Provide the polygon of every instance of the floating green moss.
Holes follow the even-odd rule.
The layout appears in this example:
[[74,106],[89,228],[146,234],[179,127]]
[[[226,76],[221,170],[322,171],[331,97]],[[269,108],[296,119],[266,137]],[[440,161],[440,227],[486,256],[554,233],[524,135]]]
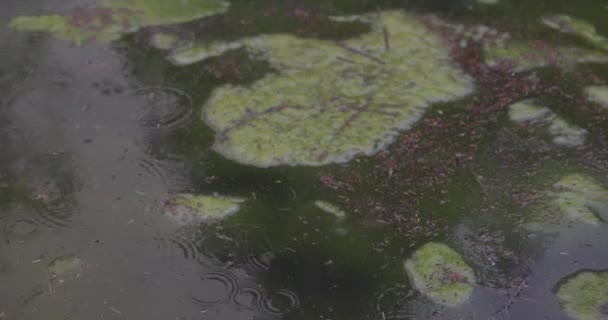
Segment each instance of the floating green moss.
[[554,197],[554,203],[560,211],[572,219],[579,220],[590,224],[597,225],[603,222],[603,219],[599,216],[598,212],[604,212],[608,210],[608,190],[591,178],[578,174],[571,174],[562,178],[555,186],[559,190]]
[[448,51],[442,41],[415,18],[396,11],[388,11],[375,15],[363,16],[361,20],[370,20],[372,32],[341,42],[299,38],[295,36],[282,34],[258,36],[230,44],[195,45],[189,50],[179,50],[169,58],[177,64],[191,63],[242,45],[254,57],[267,60],[275,71],[249,86],[226,85],[214,90],[203,111],[204,121],[216,131],[215,150],[225,156],[241,163],[262,167],[281,165],[319,165],[345,162],[359,155],[372,155],[392,142],[401,130],[407,129],[420,118],[431,103],[459,99],[473,90],[473,80],[450,62]]
[[573,319],[580,320],[599,320],[608,318],[608,271],[582,271],[570,276],[560,282],[557,287],[556,294],[558,300],[564,312]]
[[477,0],[478,3],[490,5],[498,4],[501,1],[497,0]]
[[547,15],[542,18],[543,23],[547,26],[563,33],[574,35],[584,40],[600,49],[608,51],[608,39],[598,33],[594,26],[588,22],[583,20],[574,18],[566,15]]
[[553,141],[555,144],[564,146],[569,147],[573,147],[581,145],[585,142],[586,130],[578,127],[569,123],[562,118],[556,117],[551,122],[549,128],[549,132],[554,136]]
[[559,117],[548,108],[535,105],[532,100],[527,100],[515,103],[509,107],[509,116],[512,121],[517,123],[528,122],[534,122],[546,125],[548,133],[553,137],[552,142],[558,145],[566,147],[574,147],[582,145],[585,141],[587,131],[574,125]]
[[416,251],[411,258],[405,261],[404,265],[412,283],[412,285],[431,300],[436,303],[448,306],[456,306],[461,304],[468,300],[475,288],[476,278],[475,272],[463,259],[459,254],[446,245],[438,243],[428,243]]
[[345,212],[335,205],[325,201],[319,200],[314,203],[316,207],[317,207],[323,211],[334,216],[338,219],[342,219],[346,216]]
[[231,197],[227,197],[216,195],[210,196],[206,195],[178,194],[167,197],[164,203],[165,214],[170,217],[183,224],[189,225],[203,222],[207,223],[221,220],[228,216],[238,212],[240,208],[240,203],[244,202],[244,199]]
[[530,101],[523,101],[512,104],[509,108],[509,116],[512,122],[526,122],[543,120],[548,116],[552,114],[551,110],[545,107],[541,107],[537,106]]
[[599,51],[573,47],[553,47],[549,45],[533,44],[515,41],[506,41],[499,44],[484,47],[484,57],[487,64],[492,66],[496,65],[502,61],[508,61],[515,64],[515,71],[519,72],[535,68],[548,66],[569,67],[581,63],[608,63],[608,55]]
[[608,86],[604,85],[605,86],[592,86],[585,88],[584,92],[587,98],[587,99],[600,105],[605,108],[608,108]]
[[219,56],[229,51],[238,49],[243,47],[243,44],[238,42],[233,43],[217,42],[211,42],[209,43],[199,44],[183,47],[176,50],[170,55],[169,59],[173,64],[181,66],[187,65],[213,57]]
[[14,18],[9,24],[12,28],[23,31],[49,32],[61,39],[80,45],[87,41],[95,40],[106,43],[119,38],[124,34],[134,32],[141,28],[149,26],[173,24],[185,22],[224,12],[230,4],[222,0],[184,0],[175,2],[160,0],[99,0],[97,6],[87,7],[77,7],[64,14],[60,14],[36,16],[25,16]]
[[177,47],[181,40],[179,36],[171,33],[161,32],[157,32],[152,35],[150,39],[150,45],[155,48],[163,50],[168,50]]
[[61,256],[56,258],[49,263],[48,268],[49,272],[54,276],[64,276],[78,272],[82,267],[82,263],[81,259],[77,256],[73,255],[67,255]]

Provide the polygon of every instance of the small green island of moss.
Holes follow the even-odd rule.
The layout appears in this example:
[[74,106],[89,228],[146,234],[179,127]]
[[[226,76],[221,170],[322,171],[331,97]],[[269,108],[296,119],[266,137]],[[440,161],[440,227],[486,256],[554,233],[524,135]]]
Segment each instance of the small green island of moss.
[[76,7],[66,13],[36,16],[20,16],[11,20],[9,26],[17,30],[36,32],[48,32],[59,38],[77,45],[81,45],[86,42],[94,40],[105,43],[118,39],[125,34],[134,32],[144,27],[166,25],[186,22],[221,13],[227,10],[229,3],[222,0],[184,0],[180,1],[150,0],[99,0],[96,5],[88,7]]
[[585,88],[584,93],[586,97],[588,100],[596,103],[603,107],[608,109],[608,88],[607,84],[602,86],[592,86]]
[[346,213],[341,209],[337,206],[331,203],[326,201],[319,200],[314,203],[316,207],[317,207],[324,212],[330,214],[334,216],[339,220],[343,219],[346,217]]
[[511,121],[519,123],[524,122],[539,121],[544,119],[551,114],[552,114],[551,110],[546,107],[540,107],[536,105],[531,101],[522,101],[513,104],[509,106],[509,117]]
[[553,137],[552,141],[554,144],[566,147],[576,147],[585,143],[587,132],[586,130],[572,124],[557,115],[547,107],[541,107],[537,105],[531,100],[526,100],[512,104],[509,108],[509,116],[511,120],[516,123],[533,123],[545,125],[548,133]]
[[219,221],[239,211],[240,209],[240,204],[246,200],[240,198],[228,197],[216,195],[173,194],[168,196],[164,201],[163,206],[165,211],[165,215],[184,225],[191,225],[199,223],[209,223]]
[[581,271],[567,277],[559,283],[556,289],[556,296],[562,308],[567,315],[573,319],[578,320],[599,320],[608,318],[608,271]]
[[476,281],[476,277],[474,269],[455,251],[446,245],[439,243],[428,243],[416,251],[411,258],[405,261],[404,265],[411,282],[413,286],[432,301],[438,304],[452,307],[457,306],[467,301],[475,289]]
[[49,263],[48,268],[49,272],[55,277],[59,277],[64,276],[75,273],[81,270],[82,266],[82,261],[78,256],[72,255],[65,255],[56,258]]
[[582,221],[594,225],[598,225],[604,221],[598,213],[608,211],[608,190],[592,178],[578,174],[572,174],[563,177],[560,181],[555,184],[555,188],[559,190],[555,195],[553,202],[559,210],[569,218]]
[[392,142],[400,132],[411,127],[432,103],[451,101],[467,96],[473,89],[473,80],[451,61],[448,49],[442,40],[414,17],[399,11],[388,11],[359,17],[359,21],[366,21],[371,27],[371,32],[340,42],[297,37],[286,34],[261,35],[230,43],[219,42],[196,44],[171,52],[169,60],[178,65],[191,64],[239,48],[244,48],[252,56],[268,61],[275,71],[248,86],[226,85],[214,89],[203,110],[203,119],[217,133],[213,149],[228,158],[241,163],[261,167],[284,165],[303,165],[314,166],[346,162],[357,156],[374,154]]
[[608,39],[598,33],[595,27],[590,23],[581,19],[574,18],[566,15],[547,15],[542,18],[542,22],[547,26],[563,33],[576,36],[586,41],[590,44],[604,51],[608,51]]

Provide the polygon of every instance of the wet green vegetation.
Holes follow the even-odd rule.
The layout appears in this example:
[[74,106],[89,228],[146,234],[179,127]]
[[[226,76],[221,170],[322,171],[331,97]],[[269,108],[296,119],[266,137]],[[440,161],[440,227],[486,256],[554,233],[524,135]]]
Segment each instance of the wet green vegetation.
[[174,4],[103,0],[89,7],[72,0],[64,8],[54,4],[10,5],[0,37],[19,39],[0,51],[0,59],[13,62],[0,69],[0,88],[10,93],[0,109],[0,140],[5,147],[0,158],[0,280],[1,313],[17,319],[127,317],[131,319],[170,318],[259,319],[602,319],[606,313],[604,272],[608,259],[604,252],[608,212],[608,115],[605,93],[608,78],[605,10],[596,1],[497,1],[271,1],[263,4],[244,1],[190,1]]

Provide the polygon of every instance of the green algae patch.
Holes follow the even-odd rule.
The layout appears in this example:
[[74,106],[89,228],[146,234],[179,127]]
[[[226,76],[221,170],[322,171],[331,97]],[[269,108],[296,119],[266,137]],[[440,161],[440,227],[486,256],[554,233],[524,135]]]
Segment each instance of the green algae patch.
[[469,299],[475,288],[476,278],[474,269],[466,263],[462,257],[455,251],[446,245],[439,243],[428,243],[416,251],[411,258],[405,261],[404,266],[413,286],[423,294],[435,303],[451,307],[460,305]]
[[572,124],[557,115],[548,108],[539,106],[532,100],[525,100],[512,104],[509,108],[509,119],[515,123],[532,123],[539,124],[545,127],[547,132],[552,136],[552,143],[565,147],[576,147],[585,143],[587,132],[586,130]]
[[539,121],[544,119],[551,114],[552,114],[551,110],[545,107],[540,107],[536,105],[531,101],[522,101],[513,104],[509,106],[509,112],[508,112],[510,120],[517,123],[524,122]]
[[583,129],[571,124],[563,119],[556,116],[552,121],[548,129],[550,133],[554,136],[553,141],[555,144],[567,147],[575,147],[584,144],[587,131]]
[[226,85],[214,89],[203,110],[203,119],[217,133],[213,149],[226,157],[240,163],[261,167],[284,165],[299,165],[318,166],[326,164],[347,162],[357,156],[374,154],[391,143],[400,132],[411,127],[432,103],[457,100],[471,93],[474,87],[472,79],[450,61],[448,50],[442,41],[415,18],[397,11],[389,11],[360,18],[371,22],[371,32],[345,41],[332,41],[300,38],[284,34],[265,35],[243,39],[232,44],[212,44],[210,50],[193,52],[178,51],[168,58],[178,64],[191,63],[219,53],[225,49],[242,45],[252,57],[268,61],[274,72],[248,86]]
[[579,220],[594,225],[602,224],[603,220],[598,213],[608,211],[608,190],[592,178],[578,174],[572,174],[563,177],[560,181],[555,184],[555,188],[559,191],[555,194],[553,202],[558,209],[570,219]]
[[334,216],[338,219],[340,220],[345,218],[346,217],[346,213],[341,209],[337,206],[331,203],[326,201],[319,200],[314,202],[315,206],[324,212],[330,214]]
[[582,271],[570,276],[561,281],[556,288],[556,296],[564,312],[573,319],[580,320],[595,320],[608,318],[608,271]]
[[176,49],[169,57],[169,61],[175,65],[182,66],[188,65],[210,58],[220,56],[226,52],[242,48],[244,44],[237,42],[229,43],[217,41],[203,44],[195,44]]
[[163,202],[163,206],[165,210],[165,214],[181,224],[190,225],[200,223],[209,223],[219,221],[239,211],[240,209],[240,203],[246,201],[242,198],[228,197],[217,195],[176,194],[167,197]]
[[486,63],[491,66],[495,66],[505,61],[514,65],[514,71],[519,72],[541,67],[554,66],[565,68],[570,68],[576,64],[585,63],[608,63],[608,55],[600,51],[574,47],[569,47],[559,46],[555,47],[539,42],[530,43],[521,41],[506,41],[492,46],[484,46],[484,58]]
[[65,255],[56,258],[49,263],[48,267],[48,271],[55,277],[59,277],[68,275],[76,273],[82,269],[82,263],[81,259],[77,256],[73,255]]
[[604,51],[608,51],[608,38],[600,35],[592,24],[586,21],[565,15],[547,15],[542,18],[542,22],[547,26],[563,33],[576,36],[584,40],[588,43]]
[[221,0],[184,0],[177,2],[158,0],[99,0],[96,6],[86,7],[77,7],[63,14],[58,14],[35,16],[23,16],[12,19],[8,26],[20,31],[43,32],[48,32],[61,39],[80,46],[85,42],[94,40],[105,43],[118,39],[125,34],[134,32],[144,27],[166,25],[186,22],[221,13],[227,10],[229,4]]
[[591,86],[584,89],[584,93],[586,97],[588,100],[596,103],[605,108],[608,108],[608,86],[604,85],[602,86]]
[[153,34],[150,38],[150,45],[155,48],[162,50],[167,50],[172,49],[178,46],[182,39],[177,35],[171,33],[163,32],[158,32]]

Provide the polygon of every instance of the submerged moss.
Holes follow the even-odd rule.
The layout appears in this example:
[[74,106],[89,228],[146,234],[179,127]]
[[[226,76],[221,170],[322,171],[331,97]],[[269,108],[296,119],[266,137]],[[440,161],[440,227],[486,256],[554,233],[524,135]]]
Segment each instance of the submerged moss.
[[608,210],[608,190],[604,188],[596,181],[591,178],[578,174],[572,174],[564,177],[554,185],[559,190],[556,194],[553,201],[558,209],[569,218],[583,221],[590,224],[597,225],[603,222],[603,219],[599,216],[598,212],[604,212]]
[[141,28],[149,26],[173,24],[185,22],[224,12],[228,7],[228,3],[222,0],[186,0],[175,2],[160,0],[100,0],[96,6],[88,7],[77,7],[64,14],[59,14],[36,16],[23,16],[14,18],[9,24],[12,28],[23,31],[49,32],[59,38],[78,45],[90,40],[96,40],[102,42],[108,42],[118,39],[124,34],[134,32]]
[[335,205],[325,201],[319,200],[314,203],[316,207],[317,207],[323,211],[334,216],[338,219],[342,219],[346,216],[345,212]]
[[608,271],[582,271],[568,277],[560,282],[557,287],[556,294],[558,300],[565,313],[573,319],[580,320],[595,320],[608,318]]
[[574,18],[566,15],[547,15],[542,18],[543,23],[547,26],[560,32],[577,36],[600,49],[608,51],[608,39],[605,37],[598,34],[594,26],[588,22],[583,20]]
[[431,103],[459,99],[473,90],[473,80],[450,62],[448,51],[440,39],[414,18],[397,11],[389,11],[374,15],[365,16],[360,19],[371,21],[372,32],[341,42],[301,38],[285,34],[265,35],[249,38],[230,44],[217,44],[198,46],[178,51],[169,58],[176,64],[192,63],[242,45],[252,56],[267,60],[275,71],[249,86],[226,85],[214,90],[203,111],[204,121],[217,132],[214,150],[225,156],[241,163],[262,167],[281,165],[319,165],[345,162],[359,155],[372,155],[392,142],[401,130],[407,129],[420,118]]
[[416,251],[411,258],[405,261],[404,265],[412,283],[412,285],[431,300],[436,303],[448,306],[456,306],[461,304],[468,300],[475,288],[476,278],[475,272],[463,259],[459,254],[446,245],[439,243],[428,243]]
[[608,108],[608,86],[604,85],[605,86],[592,86],[585,88],[584,92],[587,99],[600,105],[605,108]]
[[179,194],[170,196],[164,203],[165,214],[170,217],[183,224],[194,224],[204,222],[214,222],[222,219],[239,211],[241,203],[246,200],[239,198],[227,197],[216,195],[211,196],[205,195]]
[[80,258],[74,255],[67,255],[56,258],[49,263],[48,268],[49,272],[54,276],[64,276],[69,274],[74,273],[80,270],[82,266],[82,263]]

